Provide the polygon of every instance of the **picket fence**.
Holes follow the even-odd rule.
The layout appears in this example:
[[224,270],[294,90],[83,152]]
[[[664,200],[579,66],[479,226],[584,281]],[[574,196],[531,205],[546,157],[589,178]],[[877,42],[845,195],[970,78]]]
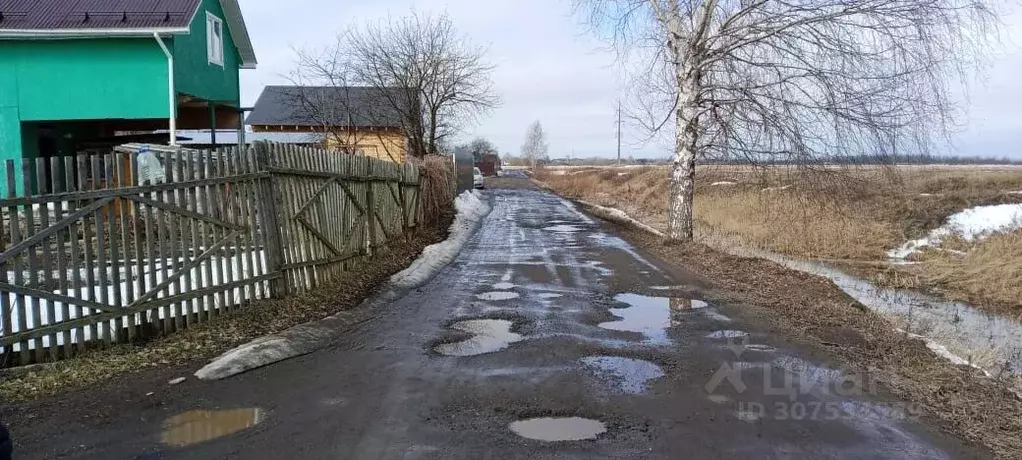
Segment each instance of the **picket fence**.
[[241,308],[256,299],[277,298],[309,290],[370,259],[379,248],[404,237],[421,222],[418,167],[412,164],[399,164],[332,151],[260,142],[242,150],[235,148],[202,151],[163,146],[148,146],[163,168],[164,182],[140,182],[138,155],[141,146],[129,144],[103,155],[8,160],[5,165],[6,198],[0,198],[0,241],[5,249],[0,254],[0,368],[65,359],[93,346],[136,341],[184,329]]

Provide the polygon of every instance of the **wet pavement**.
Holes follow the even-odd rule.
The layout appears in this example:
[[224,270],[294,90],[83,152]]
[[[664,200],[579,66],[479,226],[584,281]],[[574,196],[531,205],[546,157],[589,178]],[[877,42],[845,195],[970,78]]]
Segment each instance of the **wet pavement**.
[[738,309],[705,301],[713,283],[699,281],[644,255],[614,234],[613,229],[578,212],[568,201],[534,190],[486,190],[493,210],[456,260],[428,284],[393,301],[382,296],[369,302],[363,320],[324,350],[218,382],[187,382],[143,405],[131,400],[110,419],[53,428],[54,433],[29,440],[18,458],[120,458],[245,459],[314,458],[390,459],[569,458],[899,458],[903,459],[972,458],[980,454],[923,423],[916,408],[888,399],[867,377],[815,362],[783,340],[745,322]]

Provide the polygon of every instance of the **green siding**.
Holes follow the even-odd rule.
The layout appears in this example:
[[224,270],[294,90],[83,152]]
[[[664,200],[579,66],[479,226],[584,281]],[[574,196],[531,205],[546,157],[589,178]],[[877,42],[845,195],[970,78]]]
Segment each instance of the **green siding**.
[[87,39],[72,40],[4,41],[0,47],[0,62],[13,67],[14,77],[13,90],[7,80],[7,87],[0,88],[0,93],[10,92],[16,95],[22,121],[53,121],[66,120],[164,118],[168,116],[167,93],[167,59],[154,39]]
[[5,166],[6,160],[13,159],[19,166],[22,155],[22,142],[20,128],[20,123],[17,111],[17,107],[6,107],[0,106],[0,196],[7,197],[7,192],[6,167]]
[[[239,58],[220,4],[219,0],[204,0],[191,25],[189,35],[175,36],[173,46],[175,58],[175,82],[178,92],[205,99],[230,104],[237,107],[240,103],[239,68]],[[223,20],[224,44],[224,66],[208,63],[207,42],[206,17],[207,11]]]

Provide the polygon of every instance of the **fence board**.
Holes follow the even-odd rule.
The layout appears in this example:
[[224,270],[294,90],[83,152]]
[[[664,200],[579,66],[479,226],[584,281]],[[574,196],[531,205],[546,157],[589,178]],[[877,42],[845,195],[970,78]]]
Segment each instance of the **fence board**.
[[5,162],[8,188],[0,204],[8,219],[0,225],[0,236],[7,244],[0,256],[0,341],[4,366],[59,359],[75,355],[86,344],[127,342],[181,330],[244,306],[253,299],[278,297],[315,288],[337,278],[418,224],[418,167],[314,148],[258,143],[247,149],[227,148],[207,153],[152,145],[168,181],[159,183],[139,183],[138,145],[125,145],[108,154]]

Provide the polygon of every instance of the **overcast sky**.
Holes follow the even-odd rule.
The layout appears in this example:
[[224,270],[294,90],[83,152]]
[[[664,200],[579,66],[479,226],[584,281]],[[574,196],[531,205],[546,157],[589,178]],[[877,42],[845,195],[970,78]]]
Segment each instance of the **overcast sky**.
[[[258,70],[242,70],[242,103],[253,105],[264,85],[289,83],[286,76],[294,66],[293,48],[321,48],[333,42],[338,32],[355,23],[406,14],[413,9],[425,13],[447,13],[462,33],[475,43],[487,48],[490,62],[497,66],[494,76],[497,89],[504,104],[477,125],[467,128],[462,137],[484,136],[492,141],[504,152],[518,154],[529,123],[539,119],[548,133],[551,156],[615,156],[615,106],[621,85],[621,73],[613,53],[606,50],[606,44],[588,35],[571,14],[568,0],[290,0],[283,9],[278,1],[242,0],[242,6],[259,61]],[[1004,156],[1022,159],[1022,34],[1022,15],[1013,12],[1005,18],[1005,44],[984,76],[971,86],[968,123],[954,141],[959,153],[967,155]],[[633,141],[639,135],[627,133],[623,156],[662,157],[669,153],[662,145],[639,145]]]

